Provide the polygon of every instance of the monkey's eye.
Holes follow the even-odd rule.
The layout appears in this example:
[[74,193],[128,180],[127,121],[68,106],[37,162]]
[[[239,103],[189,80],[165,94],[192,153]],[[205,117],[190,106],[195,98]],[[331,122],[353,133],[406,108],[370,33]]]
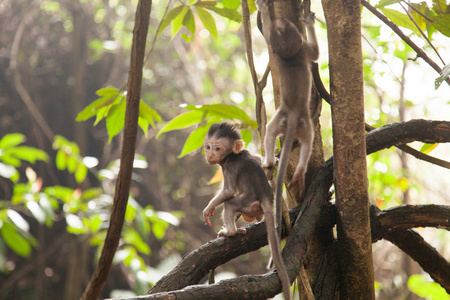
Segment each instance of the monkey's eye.
[[205,150],[210,150],[211,149],[210,145],[205,145],[204,149],[205,147]]
[[214,151],[215,150],[216,151],[220,151],[220,147],[215,147]]

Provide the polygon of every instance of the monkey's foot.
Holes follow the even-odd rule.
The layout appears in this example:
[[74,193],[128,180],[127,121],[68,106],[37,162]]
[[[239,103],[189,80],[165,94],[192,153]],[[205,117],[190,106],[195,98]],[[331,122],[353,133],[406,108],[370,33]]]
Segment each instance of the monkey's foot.
[[239,233],[244,234],[246,234],[246,229],[240,228],[239,228],[234,232],[228,232],[228,231],[225,226],[218,232],[218,237],[225,236],[233,237],[234,236]]
[[290,183],[289,182],[288,187],[289,189],[295,187],[297,191],[296,194],[298,195],[296,196],[301,198],[303,196],[304,188],[304,178],[302,170],[300,168],[299,172],[295,172]]

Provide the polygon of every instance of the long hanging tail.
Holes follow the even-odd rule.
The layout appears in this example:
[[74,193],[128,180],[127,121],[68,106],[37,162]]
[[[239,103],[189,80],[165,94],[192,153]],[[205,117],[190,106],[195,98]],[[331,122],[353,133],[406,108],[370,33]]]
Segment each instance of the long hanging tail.
[[290,280],[281,255],[281,251],[280,240],[276,232],[275,225],[274,215],[272,210],[272,206],[268,198],[261,201],[261,206],[263,210],[265,217],[267,229],[269,245],[271,250],[272,258],[274,262],[277,269],[277,272],[282,284],[282,290],[285,300],[291,300],[290,285]]
[[295,134],[297,120],[291,116],[287,115],[287,127],[284,141],[281,153],[280,162],[278,167],[277,176],[277,180],[275,196],[275,214],[276,228],[278,236],[281,240],[281,236],[282,202],[282,194],[284,183],[284,179],[286,172],[288,164],[289,158],[290,153],[292,149],[294,141],[294,132]]

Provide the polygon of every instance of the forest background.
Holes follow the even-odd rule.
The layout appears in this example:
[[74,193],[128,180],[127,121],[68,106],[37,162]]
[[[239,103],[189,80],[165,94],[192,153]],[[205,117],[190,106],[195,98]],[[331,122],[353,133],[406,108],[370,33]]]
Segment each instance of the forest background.
[[[136,1],[8,1],[1,2],[0,65],[0,200],[1,237],[0,242],[0,295],[6,299],[39,299],[50,298],[79,299],[96,264],[106,232],[118,169],[120,133],[124,123],[125,103],[122,91],[127,79]],[[200,213],[217,188],[217,184],[208,184],[216,171],[205,163],[197,146],[205,127],[194,127],[206,111],[213,113],[210,122],[238,118],[249,149],[258,152],[259,142],[256,122],[254,89],[247,63],[240,1],[225,1],[217,6],[207,6],[208,2],[179,2],[153,1],[147,49],[150,54],[144,68],[140,125],[131,191],[121,245],[115,257],[115,262],[101,298],[117,295],[145,294],[158,279],[169,272],[184,255],[214,238],[216,231],[204,226]],[[436,72],[371,12],[362,8],[362,21],[366,122],[376,127],[393,122],[420,119],[448,120],[450,115],[450,88],[445,81],[435,89]],[[381,209],[407,204],[449,204],[450,170],[411,157],[393,147],[367,156],[370,201]],[[429,281],[417,264],[388,242],[380,239],[373,247],[376,293],[380,299],[412,299],[421,293],[449,298],[440,286]],[[417,45],[442,66],[450,60],[449,26],[430,28],[424,21],[418,25],[426,34],[429,44],[411,21],[407,22],[402,7],[385,1],[377,7],[405,32]],[[217,279],[251,273],[263,273],[269,253],[267,247],[261,250],[244,255],[217,269]],[[327,40],[325,21],[320,2],[313,0],[311,9],[317,14],[316,28],[320,45],[319,71],[325,86],[329,86]],[[255,68],[261,77],[269,60],[266,43],[257,29],[254,3],[250,2]],[[418,232],[448,260],[450,256],[448,230],[419,227]],[[325,158],[332,154],[330,106],[324,102],[320,118]],[[450,149],[446,144],[424,145],[416,141],[411,147],[448,161]],[[450,10],[444,1],[416,2],[420,9],[437,11],[440,6],[444,15],[450,15]],[[269,116],[275,111],[270,83],[263,92]],[[95,114],[80,114],[90,103],[97,103]],[[180,115],[178,126],[168,127],[169,121]],[[221,222],[215,221],[216,230]],[[204,106],[214,104],[229,106]]]

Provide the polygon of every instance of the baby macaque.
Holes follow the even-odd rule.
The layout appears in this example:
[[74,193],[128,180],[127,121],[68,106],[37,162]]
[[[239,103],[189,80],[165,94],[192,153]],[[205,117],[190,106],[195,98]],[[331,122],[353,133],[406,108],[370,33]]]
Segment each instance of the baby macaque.
[[237,229],[235,222],[237,214],[241,214],[246,221],[260,220],[264,213],[266,221],[269,243],[272,256],[280,278],[285,299],[290,299],[290,280],[281,256],[280,241],[276,232],[273,210],[273,199],[272,190],[268,182],[264,171],[258,162],[247,150],[243,149],[243,142],[234,126],[228,123],[216,123],[211,126],[205,138],[204,147],[206,160],[210,165],[217,164],[221,165],[223,176],[223,186],[216,196],[211,200],[203,211],[203,217],[207,225],[211,226],[210,216],[213,216],[214,211],[217,206],[224,204],[222,216],[224,225],[217,235],[233,237],[237,233],[246,233],[245,229]]
[[295,25],[287,19],[277,19],[272,22],[269,13],[269,0],[258,0],[259,10],[261,14],[262,28],[263,35],[268,45],[272,50],[274,59],[279,72],[281,96],[281,103],[271,120],[266,127],[266,134],[264,142],[266,152],[262,163],[263,167],[272,167],[275,163],[274,149],[277,136],[284,134],[285,138],[281,153],[280,163],[278,169],[275,201],[277,226],[281,223],[281,201],[284,177],[286,172],[290,153],[294,143],[294,139],[299,139],[301,147],[298,163],[291,182],[288,186],[296,186],[298,195],[302,196],[304,191],[304,179],[309,158],[311,153],[314,134],[309,105],[311,96],[312,79],[311,68],[311,62],[317,60],[319,54],[317,40],[314,28],[315,16],[313,12],[302,20],[308,30],[309,42],[305,39]]

